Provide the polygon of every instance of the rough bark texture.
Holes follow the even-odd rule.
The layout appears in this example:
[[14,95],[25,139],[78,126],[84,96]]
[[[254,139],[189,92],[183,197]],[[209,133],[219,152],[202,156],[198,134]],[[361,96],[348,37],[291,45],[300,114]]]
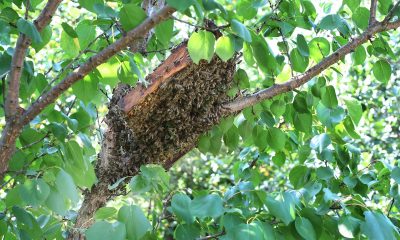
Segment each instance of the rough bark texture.
[[[173,53],[151,74],[145,79],[151,84],[146,88],[140,85],[133,89],[127,85],[120,85],[114,90],[112,99],[109,104],[109,111],[105,120],[108,127],[102,146],[96,166],[96,174],[100,183],[85,193],[85,199],[79,212],[75,227],[78,230],[83,230],[93,223],[93,214],[108,201],[116,191],[109,191],[107,187],[123,177],[136,175],[141,165],[153,163],[160,164],[168,168],[182,156],[193,148],[199,136],[221,120],[220,104],[229,100],[226,94],[232,81],[236,63],[234,59],[224,62],[215,56],[210,63],[203,61],[197,65],[192,62],[187,51],[186,41],[171,52]],[[83,238],[79,233],[69,239]]]

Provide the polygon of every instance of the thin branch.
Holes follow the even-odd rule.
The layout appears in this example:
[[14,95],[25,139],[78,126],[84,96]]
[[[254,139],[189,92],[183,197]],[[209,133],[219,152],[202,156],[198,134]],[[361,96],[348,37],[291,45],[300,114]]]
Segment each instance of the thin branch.
[[28,20],[29,16],[30,1],[31,0],[27,0],[25,3],[25,9],[26,7],[25,14],[25,19]]
[[90,58],[77,69],[64,78],[60,83],[55,86],[32,104],[20,118],[21,124],[25,125],[31,121],[36,116],[47,106],[52,103],[65,91],[76,82],[82,79],[97,67],[122,50],[132,43],[132,41],[145,34],[162,21],[169,18],[176,10],[173,7],[165,6],[161,10],[145,20],[138,26],[134,29],[128,32],[127,35],[112,44],[101,51],[97,54]]
[[[13,117],[13,116],[17,116],[18,102],[19,97],[20,81],[21,73],[22,75],[23,64],[27,50],[31,43],[31,39],[30,39],[24,34],[20,33],[18,38],[12,59],[10,73],[8,77],[8,83],[9,85],[5,103],[5,109],[6,121],[10,121]],[[52,16],[56,10],[61,1],[62,0],[53,0],[49,1],[39,16],[34,22],[35,25],[38,31],[41,31],[50,21]],[[28,0],[26,3],[26,17],[29,10],[29,6],[30,2]],[[16,122],[16,119],[12,120]]]
[[179,22],[186,24],[190,26],[192,26],[196,28],[202,29],[210,31],[216,31],[222,29],[227,28],[231,25],[229,24],[224,25],[220,26],[217,26],[212,28],[204,26],[193,24],[187,21],[179,19],[180,18],[173,17],[171,18]]
[[217,238],[226,234],[226,232],[224,231],[221,232],[216,234],[203,237],[197,238],[197,240],[204,240],[215,239],[219,239]]
[[383,21],[384,24],[388,24],[393,17],[394,17],[396,9],[399,7],[400,1],[397,1],[396,3],[391,9]]
[[390,214],[394,204],[395,200],[393,197],[392,199],[389,206],[387,213],[387,216],[388,218]]
[[385,25],[382,23],[377,23],[372,25],[362,34],[337,50],[333,53],[325,58],[320,62],[312,67],[304,73],[291,78],[290,80],[282,84],[276,84],[271,87],[248,96],[242,97],[222,105],[222,111],[226,111],[226,114],[237,112],[247,107],[251,106],[264,100],[269,99],[282,93],[291,91],[303,85],[319,74],[339,61],[341,58],[350,53],[356,48],[370,39],[374,35],[380,32],[396,28],[400,23],[393,25]]
[[369,26],[370,26],[376,22],[376,16],[377,4],[377,0],[371,0],[370,11]]

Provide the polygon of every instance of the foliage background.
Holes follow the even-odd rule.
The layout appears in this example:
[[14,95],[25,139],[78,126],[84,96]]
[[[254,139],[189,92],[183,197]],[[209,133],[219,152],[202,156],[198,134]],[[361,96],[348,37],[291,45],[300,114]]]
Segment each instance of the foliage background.
[[[114,199],[95,213],[96,222],[88,229],[79,229],[90,239],[189,239],[218,237],[224,239],[338,239],[346,238],[371,239],[399,239],[399,186],[400,182],[399,153],[399,124],[398,31],[378,35],[298,90],[280,95],[245,109],[237,116],[227,118],[199,139],[198,148],[188,154],[166,173],[160,166],[142,166],[140,176],[128,176],[127,194]],[[167,56],[171,49],[189,37],[189,51],[193,60],[207,59],[214,54],[213,36],[201,28],[203,17],[213,19],[223,32],[225,42],[215,44],[215,50],[219,57],[229,59],[236,50],[244,54],[235,77],[235,86],[228,92],[233,96],[256,91],[287,80],[293,75],[300,74],[349,41],[368,27],[369,1],[309,1],[303,0],[261,1],[187,1],[189,8],[185,8],[186,2],[166,1],[181,8],[175,19],[161,24],[142,53],[122,52],[103,64],[71,88],[24,128],[0,191],[0,235],[5,239],[63,239],[73,227],[84,189],[92,186],[96,180],[92,164],[96,161],[105,128],[102,120],[107,111],[106,104],[118,82],[146,84],[144,77]],[[51,85],[58,82],[91,56],[140,23],[145,16],[138,6],[141,1],[80,1],[63,1],[50,26],[38,35],[23,18],[26,1],[0,1],[0,64],[1,88],[5,89],[5,82],[18,32],[23,32],[33,38],[33,45],[24,64],[20,91],[21,107],[28,106]],[[379,0],[378,5],[378,20],[382,20],[394,3],[388,0]],[[30,14],[36,16],[46,2],[30,0]],[[195,50],[201,45],[213,47],[211,52]],[[5,118],[0,118],[0,125],[5,125]],[[4,90],[0,92],[3,106]],[[0,107],[0,117],[5,114]]]

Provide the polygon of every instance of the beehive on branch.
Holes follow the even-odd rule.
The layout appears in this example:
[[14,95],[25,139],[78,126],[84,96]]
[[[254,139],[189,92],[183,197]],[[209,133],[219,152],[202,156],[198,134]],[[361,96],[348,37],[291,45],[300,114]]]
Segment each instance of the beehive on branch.
[[111,183],[123,177],[135,175],[141,165],[152,163],[160,164],[168,168],[177,160],[195,146],[200,135],[208,130],[221,119],[220,105],[228,100],[226,93],[230,86],[232,81],[236,63],[234,59],[224,62],[215,55],[210,63],[202,61],[198,64],[194,64],[189,57],[186,41],[172,51],[171,55],[146,78],[150,85],[146,87],[140,85],[132,89],[126,85],[121,85],[114,91],[106,121],[109,129],[106,138],[111,137],[112,144],[104,142],[103,151],[108,151],[105,157],[100,157],[97,166],[97,175],[105,182]]

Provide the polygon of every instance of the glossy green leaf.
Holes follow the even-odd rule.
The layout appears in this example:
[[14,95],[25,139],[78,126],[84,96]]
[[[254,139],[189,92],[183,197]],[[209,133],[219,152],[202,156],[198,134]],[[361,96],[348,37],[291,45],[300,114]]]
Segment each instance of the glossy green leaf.
[[122,240],[126,239],[126,232],[124,224],[117,222],[113,224],[110,223],[105,221],[98,221],[91,226],[91,227],[86,230],[85,235],[88,240],[104,240],[109,239]]
[[180,219],[181,219],[187,223],[193,223],[195,217],[191,212],[191,200],[188,196],[184,194],[178,193],[173,196],[171,202],[171,207],[174,214]]
[[150,223],[142,211],[140,207],[133,205],[129,205],[131,206],[125,206],[121,207],[118,213],[118,221],[124,223],[126,231],[126,235],[129,240],[136,240],[140,239],[144,236],[147,231],[151,229],[151,227]]
[[235,53],[234,44],[233,40],[229,37],[227,36],[223,36],[219,38],[218,37],[216,44],[216,49],[215,51],[218,56],[224,61],[226,61],[233,57],[234,53]]
[[22,18],[21,18],[17,21],[17,25],[18,31],[28,36],[34,43],[38,43],[42,42],[42,39],[40,34],[37,29],[33,23]]
[[364,7],[359,7],[353,12],[352,19],[357,27],[364,30],[368,27],[370,13],[368,9]]
[[293,70],[297,72],[303,73],[307,68],[308,64],[308,57],[304,57],[297,48],[294,48],[290,53],[290,61],[292,65]]
[[267,141],[268,143],[271,147],[273,149],[276,151],[280,151],[284,149],[286,142],[286,136],[283,132],[283,131],[277,128],[271,128],[268,130],[267,137]]
[[297,37],[297,48],[302,56],[307,57],[310,55],[309,48],[309,47],[306,41],[304,36],[302,34],[298,34]]
[[302,217],[298,217],[295,221],[295,227],[297,231],[304,239],[309,240],[316,240],[317,238],[314,228],[311,222],[306,218]]
[[246,27],[246,26],[242,24],[242,23],[235,19],[231,20],[231,25],[232,29],[234,32],[235,33],[245,41],[248,42],[252,42],[252,38],[250,32]]
[[382,59],[374,63],[373,68],[373,73],[376,79],[381,82],[383,83],[387,83],[390,79],[392,71],[390,65],[386,60]]
[[188,42],[188,49],[190,56],[194,63],[199,64],[200,60],[204,59],[210,62],[214,54],[215,38],[215,36],[210,32],[201,30],[192,34]]
[[364,221],[361,225],[361,229],[362,233],[366,235],[369,239],[397,239],[400,237],[399,233],[397,229],[393,224],[386,216],[381,213],[369,211],[365,211],[364,213],[365,219],[365,223]]
[[119,13],[120,22],[121,22],[123,28],[127,31],[128,31],[133,29],[141,23],[147,16],[143,9],[141,7],[134,4],[125,4],[121,9]]

